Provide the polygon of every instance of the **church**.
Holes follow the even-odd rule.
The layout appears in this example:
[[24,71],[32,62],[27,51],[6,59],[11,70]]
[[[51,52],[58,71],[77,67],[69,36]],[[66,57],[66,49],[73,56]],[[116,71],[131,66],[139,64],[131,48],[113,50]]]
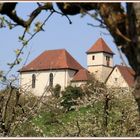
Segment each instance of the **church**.
[[23,67],[19,70],[20,74],[20,87],[25,90],[33,93],[37,96],[41,96],[43,93],[47,92],[47,87],[56,87],[54,86],[58,84],[61,86],[61,90],[63,90],[69,85],[76,86],[80,86],[84,84],[89,80],[93,74],[95,78],[101,82],[104,82],[107,86],[114,87],[118,87],[129,88],[133,87],[134,83],[134,76],[135,74],[133,70],[129,67],[121,65],[113,65],[113,58],[114,54],[112,51],[103,39],[104,38],[99,38],[87,52],[86,51],[87,57],[87,68],[85,68],[73,58],[71,54],[64,49],[53,50],[49,50],[45,51],[32,61],[30,63]]

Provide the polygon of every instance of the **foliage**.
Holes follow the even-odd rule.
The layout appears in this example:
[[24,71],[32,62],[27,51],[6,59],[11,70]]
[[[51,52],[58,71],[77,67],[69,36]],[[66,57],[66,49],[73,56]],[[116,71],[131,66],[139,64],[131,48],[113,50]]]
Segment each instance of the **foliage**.
[[57,83],[53,89],[53,95],[57,98],[61,97],[60,96],[61,88],[62,87],[58,84]]
[[41,127],[39,127],[31,121],[29,121],[25,122],[25,123],[18,126],[18,128],[17,128],[12,136],[17,137],[17,136],[20,137],[43,137],[44,135],[44,134],[40,128]]
[[81,99],[84,94],[81,88],[79,87],[75,87],[69,86],[67,87],[66,87],[65,91],[63,91],[62,95],[61,106],[63,106],[66,110],[67,111],[71,110],[73,106],[75,106],[77,103],[77,99]]
[[[137,111],[137,106],[133,96],[132,95],[131,90],[127,89],[116,88],[116,89],[111,88],[107,88],[104,84],[94,80],[87,83],[83,89],[79,87],[70,87],[72,86],[67,87],[65,91],[63,91],[63,96],[59,98],[52,96],[48,97],[44,97],[41,102],[38,102],[39,98],[35,97],[31,93],[20,95],[20,98],[18,102],[21,106],[16,107],[16,113],[14,121],[11,121],[10,131],[8,136],[25,136],[23,137],[32,136],[57,136],[61,137],[69,136],[67,137],[76,136],[86,137],[89,136],[94,136],[98,137],[105,136],[140,136],[140,128],[139,115]],[[15,101],[15,96],[12,96],[8,105],[7,113],[5,123],[5,127],[8,128],[9,120],[10,122],[13,112],[13,108]],[[10,89],[5,89],[3,92],[2,90],[0,95],[1,102],[3,98],[7,98],[7,94]],[[70,99],[75,104],[68,104]],[[16,95],[16,90],[14,90],[12,95]],[[62,102],[65,103],[62,109]],[[71,110],[72,108],[77,110]],[[13,126],[16,128],[13,130]]]
[[[107,125],[104,124],[106,112],[104,111],[104,107],[106,98],[105,98],[104,94],[99,95],[97,95],[101,93],[95,94],[91,94],[90,97],[91,100],[87,101],[82,105],[80,105],[78,110],[68,111],[66,112],[68,113],[61,113],[54,116],[52,117],[55,118],[52,122],[48,120],[52,120],[51,115],[49,112],[42,112],[41,116],[34,119],[34,123],[37,124],[46,136],[57,136],[61,137],[66,136],[77,136],[86,137],[91,136],[95,137],[114,136],[119,136],[117,137],[124,136],[140,136],[140,128],[139,115],[137,111],[137,106],[133,96],[132,95],[131,91],[123,89],[109,89],[108,95],[110,99],[108,104],[107,115]],[[47,123],[46,125],[46,121],[50,123]]]
[[[21,131],[23,133],[19,133],[17,134],[17,130],[19,131],[21,130],[19,128],[25,125],[30,125],[33,126],[28,129],[33,129],[34,126],[29,121],[34,115],[35,117],[35,112],[36,112],[38,107],[36,108],[37,97],[34,96],[30,93],[26,94],[22,94],[16,87],[8,87],[5,89],[0,91],[0,135],[3,136],[13,136],[17,135],[22,136],[23,135],[25,131]],[[39,106],[38,104],[37,106]],[[22,125],[23,123],[24,125]]]

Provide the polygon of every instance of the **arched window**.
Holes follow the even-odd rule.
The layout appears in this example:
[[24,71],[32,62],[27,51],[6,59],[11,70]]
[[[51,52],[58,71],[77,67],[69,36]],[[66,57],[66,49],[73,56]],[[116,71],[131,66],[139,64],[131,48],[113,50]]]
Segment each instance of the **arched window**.
[[92,59],[93,60],[95,60],[95,56],[93,54]]
[[106,57],[107,66],[110,66],[110,58],[111,57],[107,56]]
[[49,78],[49,84],[52,88],[53,84],[53,73],[50,73]]
[[35,88],[36,81],[36,77],[34,73],[32,76],[32,88]]

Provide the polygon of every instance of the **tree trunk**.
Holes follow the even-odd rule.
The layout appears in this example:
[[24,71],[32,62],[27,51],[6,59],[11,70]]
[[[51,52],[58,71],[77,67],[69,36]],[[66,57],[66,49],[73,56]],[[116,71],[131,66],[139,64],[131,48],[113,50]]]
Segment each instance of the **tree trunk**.
[[[128,3],[127,6],[127,11],[128,9],[127,15],[128,13],[129,31],[129,36],[131,39],[132,40],[130,44],[129,45],[129,49],[130,47],[129,51],[132,51],[131,55],[129,59],[131,59],[131,63],[130,64],[135,71],[136,72],[135,79],[134,91],[133,93],[136,101],[138,105],[138,110],[140,114],[140,4],[138,3]],[[130,60],[129,61],[130,63]]]
[[140,75],[136,77],[135,84],[135,88],[133,93],[138,106],[138,110],[140,114]]
[[108,114],[109,108],[109,103],[110,99],[108,94],[107,93],[104,97],[104,106],[103,113],[104,111],[103,116],[103,133],[105,137],[106,135],[108,125],[108,121],[109,113]]

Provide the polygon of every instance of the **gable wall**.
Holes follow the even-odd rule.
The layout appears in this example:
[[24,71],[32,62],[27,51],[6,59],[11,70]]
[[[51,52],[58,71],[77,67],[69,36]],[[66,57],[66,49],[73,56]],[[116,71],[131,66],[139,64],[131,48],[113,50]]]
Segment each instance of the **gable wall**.
[[[129,87],[125,80],[123,78],[118,68],[116,67],[113,71],[111,75],[109,77],[106,83],[108,85],[106,86],[119,87]],[[118,80],[115,80],[116,79]]]

